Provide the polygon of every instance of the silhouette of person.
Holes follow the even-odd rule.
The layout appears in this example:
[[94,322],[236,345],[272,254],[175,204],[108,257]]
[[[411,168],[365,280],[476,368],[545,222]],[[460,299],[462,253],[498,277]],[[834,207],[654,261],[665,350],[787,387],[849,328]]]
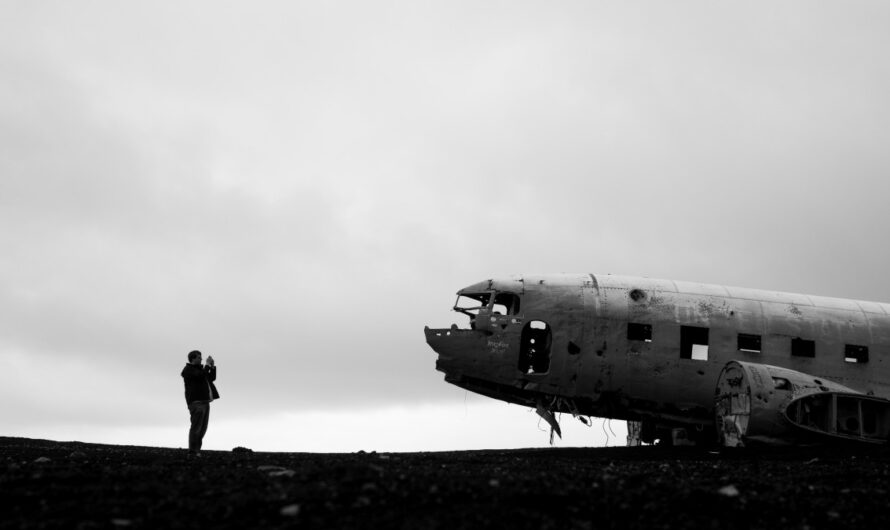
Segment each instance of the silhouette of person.
[[202,353],[195,349],[188,354],[188,361],[181,373],[184,383],[186,401],[190,415],[189,446],[188,453],[189,457],[199,457],[203,439],[208,426],[210,407],[210,402],[220,397],[214,383],[216,376],[216,367],[212,356],[208,356],[206,365],[202,365]]

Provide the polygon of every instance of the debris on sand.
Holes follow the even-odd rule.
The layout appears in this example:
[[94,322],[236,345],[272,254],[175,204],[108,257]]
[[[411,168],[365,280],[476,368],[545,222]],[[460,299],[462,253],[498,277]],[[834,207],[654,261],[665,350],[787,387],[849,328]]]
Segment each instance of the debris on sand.
[[740,493],[736,486],[730,484],[719,489],[718,492],[721,495],[732,498],[740,495]]

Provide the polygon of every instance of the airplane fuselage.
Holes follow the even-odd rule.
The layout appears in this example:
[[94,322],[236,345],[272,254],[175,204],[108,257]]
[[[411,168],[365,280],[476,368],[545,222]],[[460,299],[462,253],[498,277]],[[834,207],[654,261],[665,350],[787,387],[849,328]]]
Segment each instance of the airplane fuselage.
[[560,412],[628,420],[648,420],[666,424],[714,426],[715,384],[728,361],[740,361],[781,367],[823,378],[868,395],[890,398],[890,308],[888,304],[687,282],[607,275],[582,274],[574,275],[521,276],[484,281],[458,291],[459,299],[478,301],[478,308],[455,307],[470,316],[470,328],[426,329],[427,342],[440,355],[436,365],[450,383],[496,399]]

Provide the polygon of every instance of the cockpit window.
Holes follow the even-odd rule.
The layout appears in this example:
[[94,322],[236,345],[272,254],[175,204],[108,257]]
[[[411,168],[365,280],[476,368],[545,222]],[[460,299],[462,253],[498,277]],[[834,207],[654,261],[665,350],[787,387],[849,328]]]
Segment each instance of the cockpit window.
[[510,315],[515,315],[519,313],[520,303],[520,299],[518,295],[511,293],[496,293],[494,297],[493,306],[493,314]]
[[485,292],[487,293],[466,293],[458,296],[457,300],[453,309],[456,311],[466,314],[472,319],[476,317],[481,309],[487,307],[491,298],[491,293]]
[[519,314],[520,304],[520,297],[514,293],[502,292],[491,292],[469,293],[465,292],[459,295],[453,309],[470,317],[471,324],[475,324],[476,319],[482,311],[490,311],[491,315],[511,316]]

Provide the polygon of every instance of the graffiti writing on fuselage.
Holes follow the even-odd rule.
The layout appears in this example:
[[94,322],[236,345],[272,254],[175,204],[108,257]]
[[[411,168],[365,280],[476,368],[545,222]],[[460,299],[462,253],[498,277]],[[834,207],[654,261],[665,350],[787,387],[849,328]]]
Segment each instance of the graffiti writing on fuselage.
[[487,346],[491,354],[503,354],[508,349],[509,345],[507,342],[490,340],[487,342]]

